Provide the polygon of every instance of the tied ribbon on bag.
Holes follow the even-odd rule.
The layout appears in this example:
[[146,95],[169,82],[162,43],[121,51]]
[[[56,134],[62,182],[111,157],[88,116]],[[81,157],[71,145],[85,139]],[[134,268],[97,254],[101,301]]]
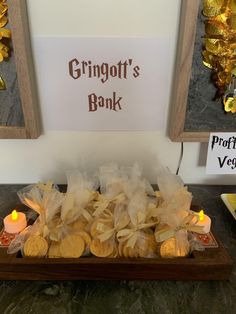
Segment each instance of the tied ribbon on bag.
[[152,227],[158,223],[155,222],[153,223],[148,223],[140,224],[130,229],[124,229],[120,231],[117,233],[117,237],[119,242],[126,242],[127,240],[126,246],[131,248],[133,249],[138,239],[140,231]]
[[105,212],[103,215],[104,218],[104,222],[99,222],[96,227],[97,231],[101,232],[102,233],[96,237],[102,242],[106,241],[112,237],[118,234],[118,232],[124,228],[130,223],[130,219],[127,213],[125,208],[121,204],[117,204],[113,214],[109,211]]
[[109,198],[106,196],[101,194],[100,193],[99,198],[94,205],[95,210],[93,214],[94,217],[98,217],[102,215],[105,210],[108,209],[110,203],[114,203],[114,204],[118,205],[126,201],[127,198],[126,197],[124,193],[121,193],[115,196],[116,197]]
[[153,218],[159,219],[158,218],[158,208],[155,204],[149,203],[147,207],[147,220]]
[[[62,204],[61,216],[57,223],[55,220],[51,225],[45,225],[44,230],[45,234],[47,234],[52,241],[60,241],[64,236],[70,232],[70,228],[69,225],[74,222],[80,217],[84,217],[88,223],[89,222],[93,219],[93,218],[89,212],[83,207],[81,207],[75,204],[75,198],[73,193],[69,193],[68,191],[64,197]],[[91,192],[87,190],[85,191],[87,198],[86,196],[87,200],[89,203],[92,193],[93,192],[89,193]]]
[[61,205],[64,198],[64,195],[57,190],[54,185],[52,181],[48,181],[46,184],[40,183],[33,186],[29,186],[21,190],[18,194],[22,202],[38,213],[38,217],[34,224],[35,228],[32,230],[39,235],[41,235],[45,238],[50,237],[51,233],[55,234],[55,229],[57,229],[57,233],[59,233],[60,228],[56,226],[61,224],[61,221],[58,221],[57,217],[56,217],[60,210]]
[[38,205],[40,209],[39,214],[40,214],[40,218],[43,222],[46,225],[52,222],[54,217],[59,213],[60,209],[60,207],[64,198],[64,195],[60,192],[58,190],[54,185],[53,181],[48,181],[46,184],[42,183],[38,183],[36,186],[35,193],[38,189],[39,190],[41,195],[41,201],[35,199],[35,203],[36,202],[38,201]]
[[200,226],[196,225],[199,220],[195,213],[191,213],[183,219],[180,225],[175,227],[165,226],[161,229],[155,232],[155,237],[157,242],[162,242],[170,238],[175,236],[178,231],[183,230],[190,231],[198,233],[202,233],[203,229],[203,226]]
[[90,208],[91,202],[97,199],[98,192],[96,192],[97,187],[96,186],[96,180],[92,179],[88,177],[87,173],[82,173],[78,171],[72,172],[71,171],[67,173],[67,182],[68,180],[67,191],[62,205],[61,212],[61,217],[62,221],[69,223],[73,223],[78,217],[83,216],[87,221],[91,221],[92,217],[90,213],[87,209],[89,204]]
[[39,212],[40,213],[39,218],[39,226],[42,231],[40,232],[44,238],[48,238],[53,241],[59,241],[63,235],[67,233],[67,226],[56,216],[59,212],[61,206],[65,196],[56,189],[55,189],[53,181],[48,181],[46,184],[42,183],[38,183],[35,188],[42,192],[42,202],[38,204],[40,209]]
[[55,189],[52,181],[48,181],[47,184],[39,183],[35,185],[30,185],[18,192],[18,195],[23,203],[28,206],[36,212],[37,212],[38,216],[34,223],[22,231],[15,239],[15,240],[9,248],[8,253],[11,254],[16,252],[22,249],[27,238],[31,235],[38,235],[44,238],[50,237],[52,230],[52,224],[53,223],[56,215],[60,209],[61,204],[63,197],[62,193]]
[[40,183],[36,184],[30,191],[30,192],[24,194],[23,197],[23,203],[24,203],[31,208],[37,212],[41,217],[45,214],[45,210],[43,205],[42,205],[46,200],[46,194],[52,192],[53,188],[53,183],[52,181],[48,181],[46,184]]
[[[73,193],[67,193],[63,202],[62,209],[62,213],[61,217],[63,222],[68,224],[73,222],[81,216],[83,216],[88,222],[92,220],[92,217],[90,213],[83,207],[77,206],[75,200]],[[88,203],[90,200],[91,199],[88,199]]]
[[54,221],[50,224],[45,224],[43,228],[43,236],[44,238],[48,238],[53,241],[60,241],[69,231],[68,224],[65,223],[60,220],[57,222],[58,221]]
[[127,242],[126,245],[127,247],[134,248],[137,241],[139,237],[139,232],[142,230],[150,228],[156,225],[158,223],[156,222],[148,223],[144,223],[146,216],[144,213],[140,212],[138,212],[137,215],[137,223],[136,225],[131,227],[132,228],[127,228],[119,231],[117,234],[117,238],[119,242]]
[[101,242],[104,242],[111,238],[118,230],[118,227],[109,227],[110,223],[111,225],[112,220],[108,220],[106,225],[106,221],[105,223],[98,223],[96,230],[102,233],[96,237],[98,238]]
[[95,211],[93,212],[93,216],[96,217],[102,216],[100,215],[108,208],[110,201],[103,195],[99,195],[99,197],[98,201],[96,201],[93,207],[94,207]]

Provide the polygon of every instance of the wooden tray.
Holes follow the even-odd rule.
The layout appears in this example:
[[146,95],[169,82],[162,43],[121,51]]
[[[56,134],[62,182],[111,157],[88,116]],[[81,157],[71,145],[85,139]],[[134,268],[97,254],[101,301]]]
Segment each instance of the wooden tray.
[[219,248],[209,248],[201,252],[193,252],[192,257],[184,258],[162,259],[164,258],[154,259],[126,259],[122,258],[116,259],[90,257],[75,259],[61,258],[55,259],[25,258],[15,255],[7,255],[6,249],[0,248],[0,279],[3,280],[93,280],[224,280],[229,279],[233,266],[232,260],[223,246],[220,241],[216,239],[219,245]]

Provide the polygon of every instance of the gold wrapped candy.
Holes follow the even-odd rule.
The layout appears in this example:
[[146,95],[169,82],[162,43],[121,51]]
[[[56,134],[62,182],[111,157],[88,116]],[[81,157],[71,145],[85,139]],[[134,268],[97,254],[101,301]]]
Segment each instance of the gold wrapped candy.
[[8,58],[9,54],[9,48],[4,42],[4,38],[9,38],[11,37],[11,33],[9,29],[4,28],[8,22],[7,13],[8,7],[5,0],[0,0],[0,62],[1,62],[6,58]]
[[[11,33],[9,29],[5,28],[6,24],[7,26],[8,20],[7,15],[8,7],[6,3],[6,0],[0,0],[0,62],[4,61],[5,58],[6,60],[9,56],[9,47],[8,47],[6,42],[5,39],[9,39],[11,37]],[[0,78],[0,90],[2,90],[6,89],[6,85],[4,80],[1,75]]]
[[[205,22],[205,44],[203,52],[203,64],[212,70],[213,72],[212,78],[217,88],[216,98],[224,96],[224,107],[227,112],[236,112],[234,104],[236,97],[230,98],[225,96],[226,91],[236,74],[236,0],[204,0],[203,14],[208,18]],[[230,91],[234,93],[234,90]]]

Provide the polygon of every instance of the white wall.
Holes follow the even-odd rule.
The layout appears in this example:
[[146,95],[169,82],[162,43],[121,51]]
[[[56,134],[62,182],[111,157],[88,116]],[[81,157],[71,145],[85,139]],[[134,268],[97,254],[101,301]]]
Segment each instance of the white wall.
[[[125,165],[131,164],[135,161],[140,161],[144,167],[145,175],[154,184],[156,180],[155,171],[158,158],[171,169],[175,172],[178,163],[180,151],[180,144],[171,142],[165,134],[166,130],[162,132],[60,132],[44,130],[44,134],[37,140],[0,140],[0,183],[28,183],[51,179],[58,183],[65,183],[65,170],[77,167],[94,170],[104,162],[113,160]],[[171,49],[172,55],[170,62],[173,68],[174,62],[180,4],[181,0],[167,0],[163,1],[151,0],[60,0],[27,0],[32,40],[40,35],[47,36],[73,35],[84,36],[164,36],[172,39]],[[205,156],[204,147],[197,143],[184,143],[184,157],[181,165],[180,174],[186,183],[203,183],[208,182],[216,184],[234,182],[234,176],[206,176],[204,160]],[[169,72],[169,83],[166,87],[166,103],[161,105],[166,106],[166,121],[168,110],[172,72]],[[37,73],[37,59],[35,61]]]

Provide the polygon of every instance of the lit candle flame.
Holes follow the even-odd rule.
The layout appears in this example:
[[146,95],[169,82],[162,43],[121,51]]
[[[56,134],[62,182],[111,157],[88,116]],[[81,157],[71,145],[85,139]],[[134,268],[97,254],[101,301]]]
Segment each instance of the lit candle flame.
[[18,218],[18,214],[16,210],[13,210],[11,214],[11,217],[13,221],[16,221]]
[[204,219],[204,212],[202,209],[199,213],[199,221],[203,221]]

